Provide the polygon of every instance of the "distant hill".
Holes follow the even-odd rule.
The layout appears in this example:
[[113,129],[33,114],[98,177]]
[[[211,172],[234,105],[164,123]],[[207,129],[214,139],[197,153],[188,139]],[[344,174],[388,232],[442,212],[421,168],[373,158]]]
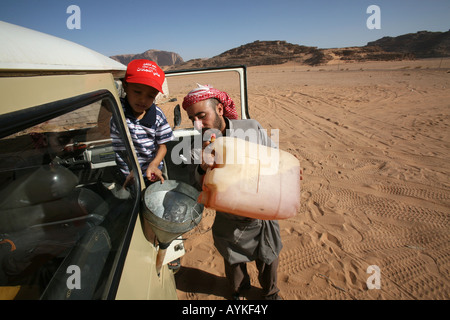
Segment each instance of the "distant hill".
[[316,47],[311,47],[293,44],[283,41],[254,41],[254,42],[231,49],[219,55],[209,59],[193,59],[179,65],[169,67],[168,70],[213,67],[217,66],[240,65],[252,66],[281,64],[289,61],[293,61],[301,63],[314,65],[326,62],[326,58],[323,52]]
[[112,58],[126,65],[133,59],[147,59],[155,61],[166,70],[174,70],[211,67],[237,65],[244,65],[249,66],[282,64],[291,61],[312,66],[343,62],[362,61],[384,61],[439,57],[450,57],[450,31],[444,32],[438,32],[418,31],[420,32],[393,37],[386,37],[370,42],[366,46],[354,47],[322,49],[294,44],[283,41],[255,41],[229,50],[209,59],[193,59],[186,62],[176,53],[164,51],[150,50],[140,54],[131,54],[117,55]]
[[135,59],[147,59],[156,62],[160,66],[170,66],[180,64],[184,62],[184,61],[179,54],[173,52],[163,51],[151,49],[143,53],[137,54],[126,54],[111,56],[111,58],[127,66],[129,62]]
[[388,52],[396,52],[414,54],[416,58],[446,57],[450,56],[450,31],[444,32],[438,32],[418,31],[420,32],[407,34],[395,37],[384,37],[378,40],[368,43],[367,46],[377,46]]
[[214,64],[226,62],[230,64],[245,64],[249,66],[262,65],[267,65],[283,63],[290,61],[295,61],[307,64],[313,63],[316,61],[320,61],[323,57],[320,50],[315,47],[310,47],[288,43],[285,41],[255,41],[255,42],[240,46],[240,47],[229,50],[209,60]]
[[173,66],[169,66],[168,70],[211,67],[243,64],[248,66],[281,64],[291,61],[313,66],[331,63],[358,61],[386,61],[450,56],[450,32],[435,32],[421,31],[416,33],[393,37],[385,37],[376,41],[370,42],[365,46],[357,47],[322,49],[315,47],[309,47],[288,43],[284,41],[256,41],[227,51],[209,59],[195,59]]

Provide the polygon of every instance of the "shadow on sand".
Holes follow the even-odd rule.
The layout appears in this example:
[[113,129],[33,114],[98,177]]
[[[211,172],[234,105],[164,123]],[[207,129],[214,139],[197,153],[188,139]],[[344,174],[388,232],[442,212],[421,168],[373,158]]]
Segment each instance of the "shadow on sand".
[[[178,290],[188,293],[197,293],[217,296],[226,299],[232,299],[232,293],[227,279],[198,269],[182,266],[179,271],[175,274],[176,286]],[[253,286],[245,292],[245,298],[251,300],[261,299],[262,290]]]

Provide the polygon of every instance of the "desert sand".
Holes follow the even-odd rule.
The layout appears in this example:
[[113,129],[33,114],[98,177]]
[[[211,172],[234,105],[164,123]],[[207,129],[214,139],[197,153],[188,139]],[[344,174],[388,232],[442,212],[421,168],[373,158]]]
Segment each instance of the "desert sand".
[[[349,63],[338,63],[315,67],[292,64],[248,68],[249,115],[268,129],[279,129],[279,147],[298,157],[303,171],[300,209],[294,218],[279,221],[283,245],[278,272],[278,283],[281,298],[288,300],[305,300],[446,299],[450,297],[450,59],[429,59],[412,61]],[[200,224],[185,236],[186,254],[181,258],[182,267],[176,275],[178,298],[182,300],[229,299],[230,293],[224,271],[223,260],[214,246],[211,231],[215,213],[213,209],[207,209]],[[261,291],[254,262],[247,265],[253,286],[246,294],[246,299],[259,299]],[[179,87],[173,82],[169,92],[181,103],[183,95],[195,86]],[[227,88],[228,80],[222,78],[223,83],[209,83],[220,89],[227,90],[235,100],[239,99],[238,89]],[[171,114],[171,104],[163,104],[166,114]],[[379,282],[375,281],[375,267],[379,270]]]

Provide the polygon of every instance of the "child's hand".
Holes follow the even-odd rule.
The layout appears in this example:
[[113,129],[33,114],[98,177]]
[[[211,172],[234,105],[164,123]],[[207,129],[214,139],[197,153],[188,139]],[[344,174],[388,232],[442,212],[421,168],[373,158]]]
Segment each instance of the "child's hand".
[[125,189],[127,185],[131,183],[134,179],[134,176],[132,171],[126,178],[126,179],[122,187],[123,188]]
[[149,181],[154,182],[160,180],[162,184],[163,182],[164,184],[164,179],[162,173],[162,171],[157,167],[150,164],[147,169],[146,172],[146,176]]

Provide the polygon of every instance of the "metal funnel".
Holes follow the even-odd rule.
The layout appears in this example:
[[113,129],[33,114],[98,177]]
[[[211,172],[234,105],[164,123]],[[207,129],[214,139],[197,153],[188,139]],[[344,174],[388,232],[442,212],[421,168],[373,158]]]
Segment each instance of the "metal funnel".
[[172,180],[165,180],[163,184],[158,182],[151,185],[147,188],[144,194],[144,208],[143,213],[144,217],[150,224],[159,242],[168,246],[172,240],[194,228],[201,221],[204,205],[196,202],[200,192],[193,187],[180,181]]

